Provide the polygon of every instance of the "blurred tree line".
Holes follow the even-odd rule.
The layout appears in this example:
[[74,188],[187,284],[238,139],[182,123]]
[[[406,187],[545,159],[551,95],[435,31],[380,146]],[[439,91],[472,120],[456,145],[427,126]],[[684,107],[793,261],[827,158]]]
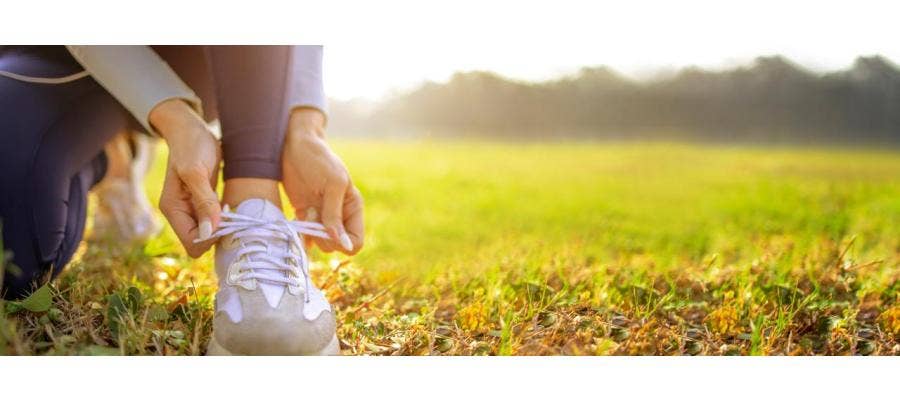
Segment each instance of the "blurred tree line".
[[367,108],[352,102],[332,104],[332,119],[338,131],[369,133],[411,133],[416,134],[527,137],[552,137],[643,138],[757,141],[900,142],[900,70],[890,61],[880,56],[858,58],[850,69],[823,74],[813,73],[780,56],[757,58],[750,66],[715,72],[689,67],[666,77],[642,81],[630,80],[605,67],[585,68],[574,75],[551,81],[535,83],[510,80],[488,72],[457,73],[445,84],[427,83],[410,92],[394,95]]

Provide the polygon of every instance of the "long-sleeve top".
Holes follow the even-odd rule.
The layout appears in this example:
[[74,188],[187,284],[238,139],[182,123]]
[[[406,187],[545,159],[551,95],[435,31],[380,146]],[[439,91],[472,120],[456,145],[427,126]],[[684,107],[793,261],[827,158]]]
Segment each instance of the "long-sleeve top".
[[[65,46],[71,54],[85,70],[69,76],[49,78],[43,77],[31,77],[0,70],[0,75],[37,84],[55,84],[68,82],[90,75],[114,97],[151,133],[155,133],[149,121],[149,115],[155,106],[166,100],[173,99],[182,99],[202,115],[203,109],[201,100],[158,55],[148,46]],[[298,93],[291,107],[312,107],[326,113],[327,109],[322,77],[322,46],[301,46],[297,50],[297,55],[292,65],[292,84]]]

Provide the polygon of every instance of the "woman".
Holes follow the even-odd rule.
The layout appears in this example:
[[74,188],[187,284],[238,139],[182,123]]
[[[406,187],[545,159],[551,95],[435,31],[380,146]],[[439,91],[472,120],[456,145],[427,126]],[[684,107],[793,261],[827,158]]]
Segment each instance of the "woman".
[[[176,46],[170,47],[118,46],[3,47],[0,53],[0,211],[5,249],[11,250],[17,270],[4,272],[3,296],[18,299],[63,270],[80,242],[84,228],[87,192],[93,187],[108,187],[103,178],[118,179],[128,175],[129,156],[123,156],[121,134],[137,129],[162,138],[170,151],[159,207],[190,256],[197,257],[216,245],[216,269],[219,285],[210,354],[334,354],[338,352],[333,312],[319,290],[309,280],[302,235],[309,237],[323,250],[354,254],[363,246],[362,198],[351,182],[345,166],[324,141],[325,101],[321,77],[321,46]],[[277,183],[282,182],[299,219],[315,219],[320,214],[322,223],[287,221],[282,213]],[[224,211],[215,191],[220,161],[224,161]],[[218,118],[221,126],[221,149],[207,122]]]

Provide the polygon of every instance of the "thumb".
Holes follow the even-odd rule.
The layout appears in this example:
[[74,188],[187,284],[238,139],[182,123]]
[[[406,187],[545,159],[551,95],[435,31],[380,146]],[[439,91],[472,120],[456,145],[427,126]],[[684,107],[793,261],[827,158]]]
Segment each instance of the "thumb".
[[333,183],[326,186],[323,197],[322,218],[322,222],[326,229],[330,237],[348,251],[352,251],[353,247],[352,243],[343,226],[343,203],[346,190],[346,185]]
[[214,229],[219,223],[221,210],[221,206],[217,195],[210,183],[210,179],[201,173],[188,173],[182,178],[190,194],[192,204],[198,221],[199,239],[204,240],[210,237]]

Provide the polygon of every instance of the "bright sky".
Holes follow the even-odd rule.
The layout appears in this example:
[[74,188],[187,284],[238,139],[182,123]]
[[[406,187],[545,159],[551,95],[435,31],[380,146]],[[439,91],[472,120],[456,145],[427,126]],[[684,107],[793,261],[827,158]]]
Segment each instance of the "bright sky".
[[[513,78],[541,80],[575,71],[582,66],[608,65],[627,75],[640,77],[661,69],[669,69],[690,65],[720,68],[746,63],[759,55],[782,54],[814,70],[844,69],[859,55],[882,54],[900,63],[900,24],[896,7],[889,2],[853,1],[840,5],[822,1],[814,2],[755,0],[738,6],[734,2],[677,0],[673,1],[623,1],[602,5],[593,2],[551,1],[537,3],[472,1],[441,2],[442,8],[420,2],[407,3],[387,21],[375,15],[382,11],[378,3],[357,5],[333,26],[324,27],[326,90],[331,97],[342,99],[357,97],[375,98],[394,88],[407,89],[427,80],[444,81],[457,70],[491,70]],[[330,12],[326,4],[321,11]]]

